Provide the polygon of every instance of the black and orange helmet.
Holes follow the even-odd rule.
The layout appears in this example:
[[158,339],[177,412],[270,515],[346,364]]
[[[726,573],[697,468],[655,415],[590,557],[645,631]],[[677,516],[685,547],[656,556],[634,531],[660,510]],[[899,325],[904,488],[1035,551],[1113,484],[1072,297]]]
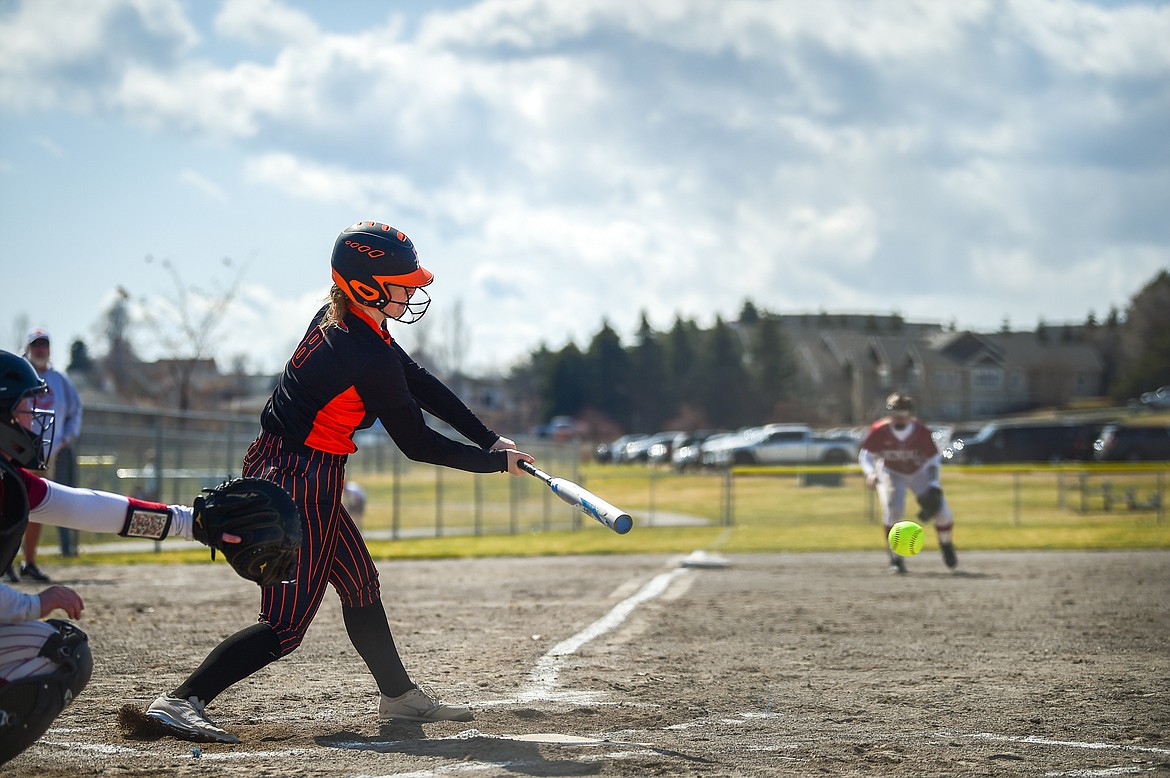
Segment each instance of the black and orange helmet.
[[389,287],[419,288],[431,283],[434,275],[420,265],[415,247],[404,233],[389,225],[372,221],[360,221],[342,231],[335,241],[331,261],[333,279],[352,301],[362,305],[380,309],[391,302]]

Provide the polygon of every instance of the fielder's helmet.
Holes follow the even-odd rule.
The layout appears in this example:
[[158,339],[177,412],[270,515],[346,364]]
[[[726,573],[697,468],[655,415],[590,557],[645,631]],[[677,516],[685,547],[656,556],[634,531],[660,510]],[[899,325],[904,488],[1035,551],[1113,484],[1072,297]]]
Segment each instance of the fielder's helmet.
[[913,398],[908,394],[896,392],[887,397],[886,408],[887,412],[897,412],[912,413],[914,409]]
[[49,387],[25,358],[0,349],[0,450],[20,465],[34,469],[45,469],[52,443],[55,415],[53,410],[37,407],[37,402],[48,393]]
[[[352,301],[361,305],[381,309],[391,302],[389,287],[394,286],[417,289],[431,283],[434,275],[420,265],[415,247],[404,233],[388,225],[371,221],[361,221],[343,230],[335,241],[331,262],[333,279]],[[425,312],[426,303],[411,303],[416,307],[421,306],[421,311],[412,311],[414,321]]]

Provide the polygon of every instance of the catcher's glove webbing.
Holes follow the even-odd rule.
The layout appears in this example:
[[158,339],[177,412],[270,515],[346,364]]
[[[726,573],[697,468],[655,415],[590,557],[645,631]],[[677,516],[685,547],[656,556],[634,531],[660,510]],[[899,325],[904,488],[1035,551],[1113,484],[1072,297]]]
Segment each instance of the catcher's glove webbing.
[[[295,577],[293,569],[302,537],[301,516],[293,500],[283,488],[269,481],[255,478],[238,478],[208,489],[194,499],[192,534],[194,539],[211,547],[213,560],[218,549],[239,575],[262,586],[272,586]],[[223,541],[223,533],[239,536],[242,542],[228,543]]]
[[941,489],[937,487],[930,487],[921,494],[917,496],[920,508],[917,516],[920,521],[929,521],[941,510],[943,493]]

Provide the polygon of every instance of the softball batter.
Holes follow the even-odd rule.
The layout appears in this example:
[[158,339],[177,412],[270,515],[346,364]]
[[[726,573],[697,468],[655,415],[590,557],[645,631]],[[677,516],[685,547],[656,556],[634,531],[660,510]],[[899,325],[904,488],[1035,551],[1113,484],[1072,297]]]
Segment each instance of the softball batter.
[[[181,686],[155,700],[146,712],[178,737],[196,741],[236,743],[237,738],[211,722],[203,708],[229,687],[298,648],[329,584],[339,593],[347,635],[371,671],[381,694],[379,717],[423,722],[472,719],[470,707],[439,702],[415,686],[399,657],[380,598],[378,575],[358,528],[342,505],[347,455],[355,451],[352,434],[380,419],[396,444],[410,459],[475,472],[507,472],[520,477],[519,463],[535,461],[529,454],[515,450],[515,443],[489,429],[451,390],[420,366],[393,340],[387,328],[388,319],[410,324],[422,317],[431,302],[424,288],[434,279],[432,273],[420,266],[414,246],[405,234],[388,225],[364,220],[342,231],[335,242],[331,262],[334,283],[328,304],[317,313],[284,370],[261,416],[262,432],[244,457],[242,475],[271,480],[288,490],[306,521],[298,561],[287,582],[263,589],[258,622],[225,639]],[[476,445],[468,445],[437,433],[424,422],[423,409],[443,420]]]
[[[866,477],[867,487],[877,489],[883,508],[884,540],[892,526],[904,517],[907,490],[916,495],[920,506],[918,521],[934,520],[942,555],[948,568],[954,569],[957,565],[957,556],[952,542],[953,516],[940,488],[940,454],[928,428],[912,416],[914,400],[908,395],[894,392],[887,400],[886,408],[889,415],[873,424],[860,446],[859,463]],[[906,574],[904,558],[890,551],[890,568],[893,573]]]

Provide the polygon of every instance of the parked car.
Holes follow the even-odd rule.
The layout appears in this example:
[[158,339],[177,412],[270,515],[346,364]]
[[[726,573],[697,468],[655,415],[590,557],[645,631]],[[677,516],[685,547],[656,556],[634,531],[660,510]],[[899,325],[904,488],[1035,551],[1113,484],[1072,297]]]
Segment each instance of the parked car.
[[1143,393],[1140,397],[1140,401],[1143,407],[1152,410],[1170,409],[1170,386],[1162,386],[1155,390]]
[[648,448],[648,459],[651,463],[660,464],[673,464],[674,453],[681,448],[699,442],[714,433],[709,430],[688,431],[677,432],[670,440],[657,442]]
[[1093,445],[1095,458],[1099,461],[1170,461],[1170,426],[1125,426],[1113,424],[1103,428],[1100,436]]
[[611,442],[599,444],[595,450],[594,457],[596,461],[603,463],[610,463],[622,461],[620,458],[622,456],[627,444],[645,437],[645,434],[628,434],[622,436]]
[[697,467],[701,464],[701,458],[703,447],[707,441],[714,440],[732,433],[724,430],[717,431],[703,431],[687,435],[681,441],[676,440],[674,449],[670,457],[672,467],[681,472]]
[[651,449],[658,445],[668,446],[679,433],[678,431],[666,431],[648,435],[626,444],[620,457],[619,461],[638,463],[644,463],[649,461]]
[[1021,421],[1017,422],[992,422],[982,427],[977,435],[969,439],[955,439],[943,457],[959,463],[974,464],[1028,462],[1058,462],[1078,458],[1075,442],[1083,425],[1072,422],[1046,422]]
[[764,435],[763,427],[748,427],[709,438],[702,444],[700,454],[700,464],[706,467],[717,467],[726,465],[732,461],[731,451],[762,439]]
[[815,433],[807,424],[773,424],[760,428],[760,434],[748,437],[739,443],[720,450],[711,463],[719,465],[734,464],[805,464],[809,463],[842,464],[858,457],[858,442],[852,438],[839,436],[829,437]]

